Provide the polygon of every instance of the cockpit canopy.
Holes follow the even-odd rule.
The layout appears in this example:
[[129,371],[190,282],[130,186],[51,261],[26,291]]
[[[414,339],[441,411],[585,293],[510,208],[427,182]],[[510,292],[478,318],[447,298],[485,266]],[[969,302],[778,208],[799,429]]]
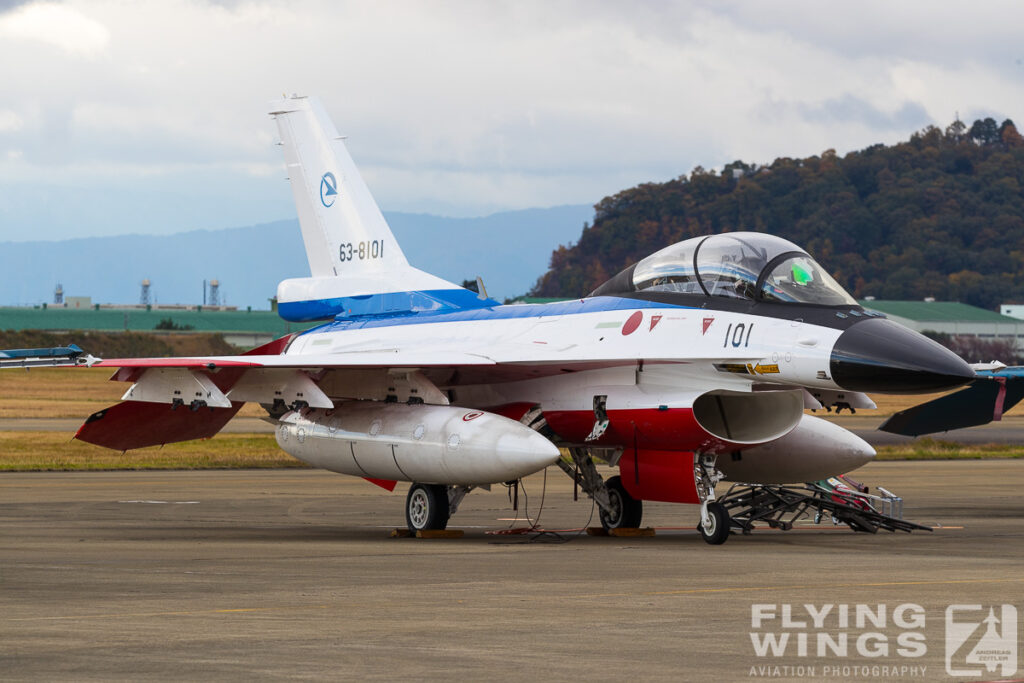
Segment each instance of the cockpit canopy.
[[671,292],[772,302],[813,304],[835,306],[857,305],[856,301],[818,264],[804,251],[788,240],[762,233],[737,232],[690,239],[665,248],[640,261],[633,271],[633,285],[636,291]]

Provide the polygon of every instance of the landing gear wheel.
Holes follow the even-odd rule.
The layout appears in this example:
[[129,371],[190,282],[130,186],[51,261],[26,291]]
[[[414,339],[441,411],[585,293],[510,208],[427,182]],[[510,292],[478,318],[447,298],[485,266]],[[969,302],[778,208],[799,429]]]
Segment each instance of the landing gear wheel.
[[406,519],[409,530],[415,532],[425,530],[441,530],[445,529],[449,519],[449,501],[447,487],[442,485],[434,485],[414,483],[409,490],[406,502]]
[[600,509],[599,515],[602,526],[607,530],[622,528],[637,528],[641,524],[643,509],[642,501],[634,499],[624,487],[618,475],[609,479],[605,484],[611,504],[611,510]]
[[723,505],[714,502],[707,504],[707,508],[708,522],[701,519],[698,527],[703,538],[708,544],[717,545],[724,543],[728,539],[730,532],[730,519],[727,511]]

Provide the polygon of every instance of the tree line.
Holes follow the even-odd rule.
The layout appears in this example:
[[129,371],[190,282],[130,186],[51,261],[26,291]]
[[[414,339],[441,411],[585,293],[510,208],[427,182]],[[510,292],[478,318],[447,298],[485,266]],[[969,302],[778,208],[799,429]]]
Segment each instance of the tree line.
[[930,126],[912,135],[909,140],[889,146],[878,144],[840,157],[832,150],[805,159],[781,158],[764,167],[735,160],[720,171],[699,168],[666,183],[645,183],[599,201],[592,224],[585,225],[578,243],[554,250],[549,268],[530,292],[531,297],[584,296],[623,268],[665,246],[692,237],[729,231],[750,230],[779,235],[808,250],[856,298],[917,300],[930,296],[996,310],[1001,302],[1024,299],[1024,140],[1010,119],[1000,124],[988,117],[969,126],[957,119],[944,130]]

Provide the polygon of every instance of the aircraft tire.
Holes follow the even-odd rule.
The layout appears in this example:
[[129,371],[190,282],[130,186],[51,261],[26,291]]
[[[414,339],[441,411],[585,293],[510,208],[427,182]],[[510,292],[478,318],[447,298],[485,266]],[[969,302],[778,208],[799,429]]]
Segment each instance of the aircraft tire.
[[601,524],[607,530],[619,528],[639,528],[642,519],[643,509],[642,501],[633,498],[624,487],[619,476],[613,476],[605,484],[613,509],[612,513],[601,509],[599,513]]
[[442,530],[446,528],[450,516],[447,486],[415,483],[409,489],[406,501],[406,520],[409,530],[413,532],[428,530]]
[[702,519],[697,526],[703,538],[708,544],[715,545],[723,544],[728,538],[730,534],[730,520],[729,515],[724,506],[719,503],[709,503],[707,509],[711,522],[706,527]]

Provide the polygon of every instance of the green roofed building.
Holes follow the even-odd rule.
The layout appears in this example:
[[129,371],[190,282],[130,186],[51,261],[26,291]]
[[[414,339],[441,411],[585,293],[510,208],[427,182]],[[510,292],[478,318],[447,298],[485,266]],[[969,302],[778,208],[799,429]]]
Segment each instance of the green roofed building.
[[79,330],[103,332],[130,331],[134,332],[179,331],[222,334],[228,343],[245,348],[256,346],[289,333],[308,329],[318,323],[291,323],[280,318],[276,312],[239,310],[204,310],[198,307],[191,308],[93,307],[75,309],[56,306],[30,308],[26,307],[0,307],[0,330],[22,331],[31,330],[62,332]]
[[885,314],[889,319],[920,332],[931,331],[957,336],[973,336],[990,341],[1013,341],[1019,351],[1024,351],[1024,321],[988,310],[957,302],[861,300],[860,304],[866,308]]

